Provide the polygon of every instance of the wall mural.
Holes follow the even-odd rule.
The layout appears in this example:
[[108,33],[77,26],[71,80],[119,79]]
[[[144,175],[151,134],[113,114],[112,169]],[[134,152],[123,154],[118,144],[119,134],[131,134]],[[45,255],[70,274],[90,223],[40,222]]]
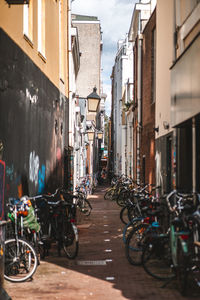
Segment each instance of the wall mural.
[[162,187],[163,190],[163,179],[161,167],[161,152],[156,151],[155,159],[156,163],[156,183],[157,185]]
[[30,153],[29,160],[29,177],[30,181],[34,183],[35,185],[36,187],[38,183],[39,162],[39,158],[38,155],[35,154],[35,151],[34,151]]
[[45,165],[42,165],[41,169],[39,170],[38,177],[38,194],[40,194],[44,191],[45,187],[45,169],[46,171]]

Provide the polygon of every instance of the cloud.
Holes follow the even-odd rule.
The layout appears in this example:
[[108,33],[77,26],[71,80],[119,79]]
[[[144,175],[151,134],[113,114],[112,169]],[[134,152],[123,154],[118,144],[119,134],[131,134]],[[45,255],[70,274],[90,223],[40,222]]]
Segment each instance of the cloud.
[[[100,20],[101,27],[103,34],[103,42],[102,65],[102,73],[103,89],[105,93],[109,92],[109,96],[110,95],[110,84],[111,84],[110,77],[114,63],[115,57],[117,50],[117,43],[119,39],[124,39],[129,30],[131,19],[135,4],[136,0],[74,0],[72,3],[72,13],[80,14],[84,15],[95,16]],[[110,100],[110,96],[106,102]],[[106,107],[110,106],[107,103]]]
[[133,0],[102,0],[75,0],[72,4],[72,12],[77,13],[88,15],[93,15],[98,17],[100,21],[103,32],[103,39],[107,40],[111,40],[111,41],[116,43],[119,38],[124,35],[124,33],[128,32],[131,19],[132,12],[134,7]]

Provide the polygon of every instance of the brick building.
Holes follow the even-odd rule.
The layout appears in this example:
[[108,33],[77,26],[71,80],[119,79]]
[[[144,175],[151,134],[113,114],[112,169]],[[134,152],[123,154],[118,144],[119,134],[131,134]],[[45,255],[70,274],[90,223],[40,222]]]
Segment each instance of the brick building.
[[155,57],[155,53],[156,49],[155,45],[156,41],[156,8],[150,18],[144,29],[143,34],[142,60],[142,115],[141,122],[142,120],[141,137],[140,159],[141,165],[141,181],[145,183],[155,183],[155,119]]

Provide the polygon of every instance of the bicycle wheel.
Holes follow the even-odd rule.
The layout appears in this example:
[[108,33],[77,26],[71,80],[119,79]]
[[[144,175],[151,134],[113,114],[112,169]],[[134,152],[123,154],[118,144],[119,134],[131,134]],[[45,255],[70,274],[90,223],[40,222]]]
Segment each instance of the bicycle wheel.
[[104,195],[104,199],[107,200],[112,200],[113,193],[113,189],[110,189],[107,191],[106,192]]
[[128,207],[128,220],[130,221],[134,218],[142,216],[141,215],[141,214],[137,206],[138,205],[132,205]]
[[171,265],[172,267],[171,253],[170,248],[169,237],[165,237],[157,236],[147,243],[143,251],[142,258],[142,264],[146,272],[153,277],[160,280],[167,280],[172,278],[175,277],[175,273],[173,271]]
[[87,199],[84,199],[83,201],[83,205],[81,207],[81,212],[82,212],[87,216],[89,216],[91,213],[92,207],[90,203]]
[[121,220],[123,224],[127,225],[129,223],[128,214],[128,210],[127,206],[125,206],[121,209],[120,214],[120,220]]
[[125,253],[128,260],[130,264],[135,265],[141,265],[142,261],[141,259],[145,241],[145,233],[147,229],[149,226],[149,224],[143,223],[145,224],[141,224],[136,227],[133,228],[133,229],[128,236],[126,241],[125,248]]
[[184,253],[182,248],[180,240],[178,238],[177,251],[177,262],[178,266],[177,267],[177,275],[178,287],[182,295],[185,296],[187,292],[188,275],[189,267],[189,256]]
[[127,240],[127,239],[131,231],[132,232],[138,225],[142,224],[142,219],[136,218],[134,219],[130,222],[129,221],[125,227],[124,226],[123,233],[123,241],[125,245]]
[[[195,220],[193,220],[192,229],[192,231],[188,241],[188,250],[189,254],[188,269],[188,292],[191,292],[191,290],[195,293],[196,291],[199,295],[200,283],[200,234],[200,227],[199,223]],[[185,294],[188,293],[186,289]]]
[[63,248],[67,257],[70,259],[74,259],[78,254],[79,243],[78,238],[78,232],[77,228],[74,224],[70,222],[66,222],[64,226],[63,243]]
[[126,206],[126,201],[129,196],[129,193],[128,192],[120,191],[116,196],[116,202],[119,206],[123,207]]
[[17,242],[16,239],[10,239],[5,241],[5,263],[4,278],[9,281],[14,282],[22,282],[26,281],[30,278],[32,277],[36,270],[38,265],[38,261],[36,252],[29,242],[26,241],[19,238]]

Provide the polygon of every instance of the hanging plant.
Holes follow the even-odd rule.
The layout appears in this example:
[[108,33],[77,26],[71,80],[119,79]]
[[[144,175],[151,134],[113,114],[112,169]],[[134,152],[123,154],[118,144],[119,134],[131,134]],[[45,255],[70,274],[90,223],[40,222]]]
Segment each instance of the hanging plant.
[[133,106],[133,101],[131,101],[124,103],[123,110],[123,111],[127,112],[131,106],[132,104]]

